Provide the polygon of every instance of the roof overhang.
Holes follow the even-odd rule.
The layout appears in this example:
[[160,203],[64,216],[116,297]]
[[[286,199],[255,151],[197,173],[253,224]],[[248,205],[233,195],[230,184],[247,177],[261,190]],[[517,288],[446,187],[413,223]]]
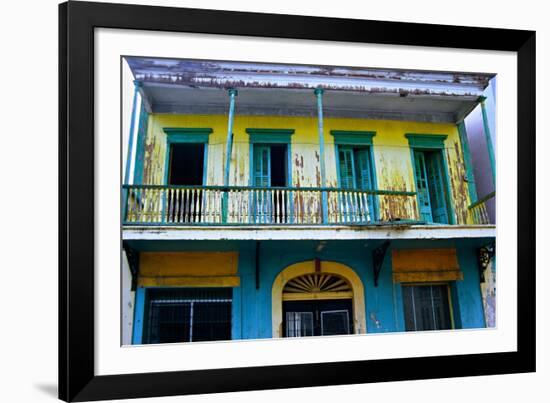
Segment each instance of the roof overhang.
[[489,81],[495,75],[476,73],[432,72],[344,67],[287,65],[237,62],[227,62],[131,57],[126,57],[127,61],[135,79],[142,84],[141,90],[150,111],[154,113],[209,114],[227,114],[227,88],[238,88],[237,113],[251,115],[316,116],[316,105],[313,89],[324,88],[323,104],[324,114],[329,117],[354,117],[378,119],[448,122],[456,123],[464,118],[478,103]]

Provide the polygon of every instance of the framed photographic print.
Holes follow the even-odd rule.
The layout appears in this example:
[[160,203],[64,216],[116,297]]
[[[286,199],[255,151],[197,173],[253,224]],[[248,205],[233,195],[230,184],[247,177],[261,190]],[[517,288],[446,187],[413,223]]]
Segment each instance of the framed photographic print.
[[526,372],[535,371],[534,160],[535,138],[535,32],[527,31],[99,3],[71,2],[60,5],[60,315],[59,398],[68,401],[79,401]]

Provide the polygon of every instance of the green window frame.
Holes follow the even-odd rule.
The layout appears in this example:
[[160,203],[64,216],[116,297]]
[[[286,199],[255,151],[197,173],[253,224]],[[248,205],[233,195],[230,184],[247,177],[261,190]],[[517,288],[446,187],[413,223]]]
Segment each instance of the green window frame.
[[[377,133],[373,131],[361,131],[331,130],[330,133],[334,138],[338,184],[339,188],[350,189],[377,190],[376,172],[374,163],[373,148],[373,138]],[[369,209],[372,213],[373,220],[377,220],[379,216],[378,211],[378,201],[377,196],[369,195],[368,200]]]
[[[292,187],[291,150],[291,136],[295,133],[294,129],[248,128],[244,131],[249,135],[250,152],[249,168],[250,172],[249,183],[252,187],[272,187],[271,168],[271,147],[274,145],[286,145],[286,186]],[[272,191],[251,194],[249,198],[249,204],[253,206],[250,210],[250,216],[249,221],[264,224],[273,222],[272,211],[277,208],[278,203],[285,203],[285,209],[292,218],[293,206],[293,199],[287,202],[283,200]]]
[[448,136],[440,134],[424,134],[408,133],[404,135],[408,139],[411,152],[411,159],[415,182],[415,186],[417,194],[418,212],[420,219],[428,223],[451,224],[456,224],[454,213],[452,195],[450,185],[448,164],[444,153],[445,147],[444,142]]
[[203,180],[203,185],[206,185],[207,171],[209,135],[213,132],[213,128],[163,128],[163,130],[166,134],[166,151],[164,173],[164,182],[167,186],[169,183],[170,155],[170,149],[171,145],[177,143],[204,144]]
[[[271,184],[270,171],[270,164],[269,147],[273,144],[285,144],[287,147],[287,167],[286,165],[287,186],[292,186],[291,153],[291,137],[295,131],[294,129],[286,129],[284,128],[278,129],[252,128],[244,129],[249,136],[250,152],[250,177],[249,182],[250,186],[258,186],[254,175],[258,172],[259,178],[257,182],[268,188]],[[260,153],[267,158],[267,161],[255,156]],[[255,168],[257,164],[260,164],[259,170]]]

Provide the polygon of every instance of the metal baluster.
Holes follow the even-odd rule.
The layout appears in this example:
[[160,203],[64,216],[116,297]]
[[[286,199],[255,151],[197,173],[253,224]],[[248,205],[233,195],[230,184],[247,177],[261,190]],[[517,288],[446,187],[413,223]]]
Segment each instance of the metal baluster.
[[355,222],[357,223],[361,222],[361,211],[359,207],[359,202],[360,194],[359,196],[358,192],[353,192],[353,202],[355,218]]
[[343,208],[342,197],[342,193],[341,191],[337,191],[337,209],[336,213],[337,217],[337,221],[338,223],[342,223],[343,219],[343,214],[342,216]]
[[194,191],[195,195],[194,200],[194,223],[199,223],[200,221],[200,189],[195,188]]
[[157,211],[157,207],[156,200],[157,202],[156,196],[157,190],[153,188],[151,189],[150,190],[150,200],[151,222],[155,222],[158,220]]
[[280,196],[281,204],[281,223],[287,224],[286,205],[285,201],[286,199],[286,191],[283,189],[281,192]]
[[186,220],[186,215],[187,211],[186,204],[187,199],[186,194],[187,189],[183,188],[181,189],[180,198],[180,222],[185,224]]
[[166,222],[166,217],[168,208],[167,203],[168,205],[167,194],[167,190],[158,188],[157,190],[158,198],[158,210],[159,222],[163,223]]
[[270,222],[273,223],[277,223],[277,216],[276,205],[273,203],[275,202],[274,195],[274,190],[269,190],[271,202],[270,209]]
[[179,195],[180,189],[178,188],[176,188],[172,191],[174,191],[174,211],[173,222],[178,223],[179,221]]
[[363,196],[363,201],[365,208],[365,219],[367,223],[373,222],[372,221],[371,213],[370,206],[371,208],[370,201],[370,196],[369,194],[365,192]]
[[207,191],[203,188],[201,188],[200,191],[200,216],[200,222],[204,222],[206,221],[205,217],[205,202],[206,204],[205,193]]
[[244,219],[243,219],[245,211],[244,212],[245,207],[244,204],[245,196],[245,192],[242,188],[239,192],[239,202],[238,219],[238,223],[244,223]]
[[167,188],[169,203],[168,210],[167,222],[174,222],[174,207],[175,209],[174,202],[174,190],[170,188],[168,190]]
[[123,221],[130,222],[134,221],[133,220],[132,218],[134,213],[133,213],[135,206],[135,189],[131,189],[130,188],[126,189],[127,194],[126,201],[126,205],[122,207],[126,212],[126,217],[123,217]]
[[262,191],[262,223],[265,224],[267,223],[267,192],[264,188]]
[[350,205],[349,192],[345,191],[347,192],[344,192],[344,199],[346,202],[346,221],[348,224],[351,220],[351,210]]
[[308,218],[307,223],[310,224],[312,223],[314,218],[313,214],[313,203],[312,192],[310,191],[309,190],[307,194],[308,196],[308,201],[307,205],[308,209],[308,215],[307,213]]
[[357,206],[358,210],[358,222],[363,223],[365,222],[365,214],[363,202],[363,192],[360,192],[356,193]]

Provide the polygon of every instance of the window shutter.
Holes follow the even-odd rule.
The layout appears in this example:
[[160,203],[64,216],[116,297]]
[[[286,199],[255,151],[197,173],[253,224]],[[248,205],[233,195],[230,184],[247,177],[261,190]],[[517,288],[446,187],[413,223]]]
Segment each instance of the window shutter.
[[369,149],[367,148],[357,148],[354,153],[356,180],[357,188],[362,189],[372,189],[370,166],[371,168]]
[[425,157],[424,152],[414,151],[415,175],[416,183],[419,205],[420,215],[422,220],[428,222],[432,222],[432,213],[431,208],[430,199],[426,169]]
[[253,156],[253,163],[254,181],[253,185],[259,187],[268,187],[271,185],[270,168],[271,161],[270,160],[270,147],[263,145],[254,145]]
[[441,156],[440,152],[433,152],[426,160],[430,197],[434,222],[447,224],[449,222],[448,218],[444,187],[443,184]]
[[350,189],[354,188],[354,182],[355,184],[354,175],[353,152],[353,149],[349,147],[340,147],[339,145],[338,150],[339,166],[340,186],[341,188]]

